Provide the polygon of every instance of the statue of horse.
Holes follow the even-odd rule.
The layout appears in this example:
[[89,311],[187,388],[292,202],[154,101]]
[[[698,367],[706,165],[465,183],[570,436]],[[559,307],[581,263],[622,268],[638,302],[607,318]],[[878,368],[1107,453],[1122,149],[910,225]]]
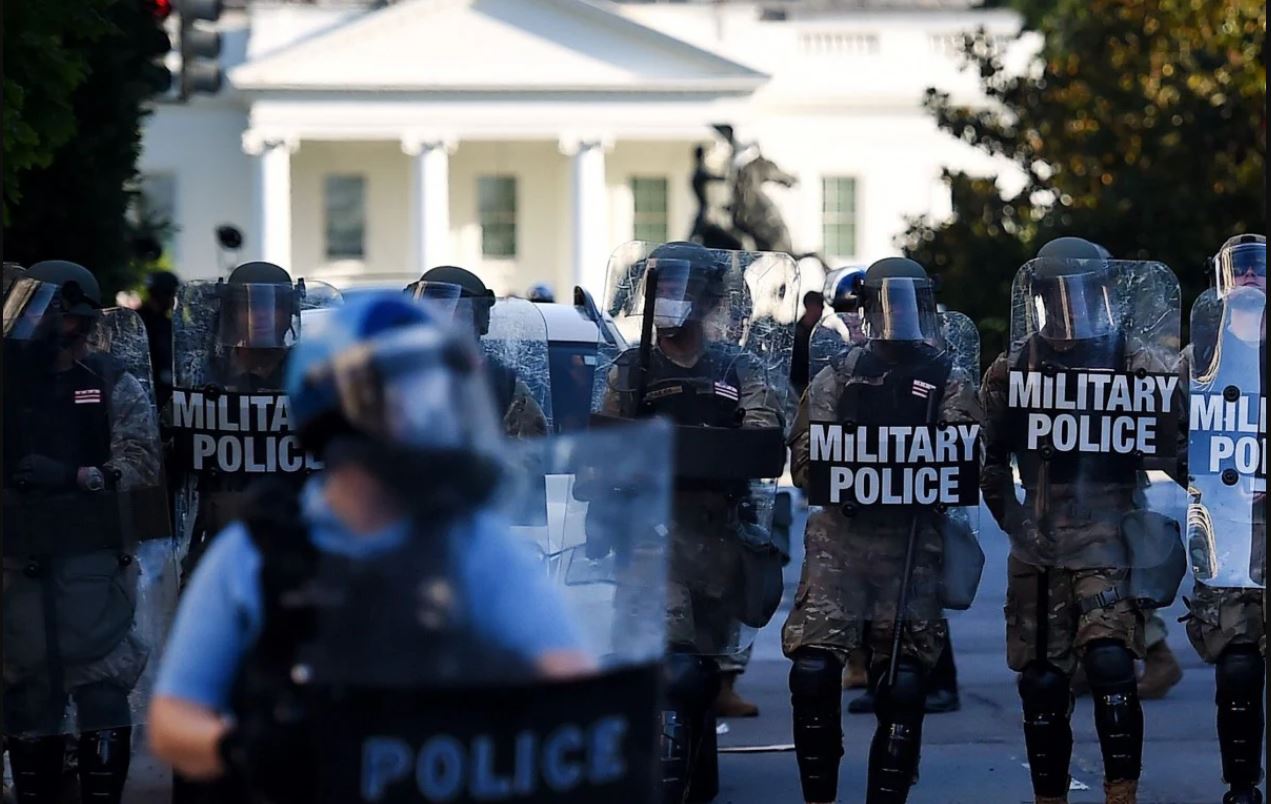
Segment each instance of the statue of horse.
[[794,253],[789,230],[776,205],[764,190],[764,185],[771,181],[791,188],[798,182],[796,177],[783,171],[773,162],[755,150],[755,155],[739,167],[735,172],[732,214],[734,230],[752,240],[755,250]]

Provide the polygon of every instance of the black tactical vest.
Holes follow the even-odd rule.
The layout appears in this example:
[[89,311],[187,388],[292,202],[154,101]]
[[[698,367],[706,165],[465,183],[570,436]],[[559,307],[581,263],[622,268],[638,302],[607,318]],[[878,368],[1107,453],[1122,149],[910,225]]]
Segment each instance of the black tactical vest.
[[885,358],[879,354],[880,346],[873,342],[865,346],[851,350],[842,359],[851,361],[849,382],[845,385],[838,404],[838,414],[841,422],[872,426],[882,425],[909,426],[938,423],[934,412],[938,411],[952,370],[952,361],[948,356],[925,344],[910,346],[890,343],[887,347],[896,351]]
[[711,345],[692,367],[684,367],[673,362],[658,350],[654,350],[650,356],[649,380],[639,413],[640,417],[664,415],[679,425],[739,428],[744,414],[739,401],[742,383],[740,361],[747,359],[744,352],[720,345]]
[[268,722],[271,733],[293,735],[296,744],[285,750],[300,766],[259,768],[255,781],[278,793],[277,801],[312,801],[317,797],[303,787],[313,779],[311,756],[322,736],[305,727],[310,721],[331,722],[322,710],[349,692],[372,693],[379,702],[397,696],[408,702],[421,690],[481,684],[495,678],[506,683],[530,678],[533,670],[508,651],[484,643],[471,631],[465,595],[455,579],[453,544],[447,533],[448,522],[419,525],[432,532],[415,534],[406,546],[376,558],[352,559],[319,551],[311,542],[295,496],[285,484],[265,483],[250,490],[244,520],[261,557],[263,628],[234,685],[233,708],[246,729]]
[[[1036,489],[1042,462],[1048,463],[1050,484],[1067,484],[1079,481],[1123,485],[1134,485],[1138,461],[1133,455],[1057,452],[1046,459],[1040,450],[1025,449],[1027,441],[1027,411],[1011,410],[1009,430],[1024,488]],[[1126,342],[1122,332],[1100,338],[1083,340],[1067,351],[1056,351],[1041,335],[1032,335],[1012,366],[1013,370],[1045,371],[1049,368],[1060,369],[1104,369],[1122,371],[1126,369]]]

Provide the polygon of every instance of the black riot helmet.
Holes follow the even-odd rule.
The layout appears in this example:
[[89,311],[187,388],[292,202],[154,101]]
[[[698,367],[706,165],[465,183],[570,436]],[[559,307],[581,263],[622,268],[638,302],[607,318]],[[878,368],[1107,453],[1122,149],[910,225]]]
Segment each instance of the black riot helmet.
[[495,295],[476,274],[461,267],[445,265],[431,268],[422,275],[420,279],[404,288],[404,292],[418,300],[431,300],[438,309],[457,310],[458,315],[470,315],[477,337],[487,335],[490,325],[490,312],[495,302]]
[[62,260],[49,260],[36,263],[26,273],[26,277],[61,287],[65,314],[94,319],[100,316],[102,300],[100,287],[96,279],[88,269],[76,263]]
[[859,288],[867,335],[872,341],[911,342],[934,342],[938,336],[938,314],[934,296],[934,284],[924,268],[912,259],[892,257],[877,261],[868,268]]
[[1049,340],[1062,341],[1081,340],[1102,337],[1115,330],[1117,317],[1113,309],[1112,277],[1107,249],[1080,237],[1061,237],[1044,244],[1033,264],[1029,294],[1040,334]]
[[699,244],[678,241],[660,245],[651,252],[646,260],[646,276],[653,273],[656,277],[653,314],[655,327],[664,334],[677,331],[690,322],[700,322],[717,310],[727,293],[726,278],[728,267],[719,260],[714,253]]
[[1228,238],[1212,261],[1214,272],[1214,278],[1221,294],[1234,287],[1255,287],[1265,291],[1266,269],[1266,238],[1262,235],[1245,233]]
[[289,347],[297,334],[300,304],[304,294],[303,281],[293,284],[290,275],[278,265],[262,261],[251,261],[240,265],[232,271],[227,281],[220,285],[221,303],[218,333],[218,342],[230,347],[260,349],[280,349]]

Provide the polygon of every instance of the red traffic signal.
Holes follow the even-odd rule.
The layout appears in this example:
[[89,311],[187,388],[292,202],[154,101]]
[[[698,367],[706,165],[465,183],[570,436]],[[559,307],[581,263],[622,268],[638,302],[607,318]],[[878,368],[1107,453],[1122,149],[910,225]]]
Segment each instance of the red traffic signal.
[[153,16],[160,21],[166,20],[173,10],[172,0],[145,0]]

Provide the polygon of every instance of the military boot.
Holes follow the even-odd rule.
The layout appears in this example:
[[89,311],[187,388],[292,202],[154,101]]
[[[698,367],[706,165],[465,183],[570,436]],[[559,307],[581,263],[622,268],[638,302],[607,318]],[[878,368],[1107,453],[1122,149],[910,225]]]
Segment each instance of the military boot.
[[857,689],[865,689],[869,687],[867,664],[862,651],[854,651],[849,654],[842,676],[842,686],[844,690]]
[[721,676],[721,686],[715,702],[714,708],[718,717],[729,718],[742,718],[757,717],[759,713],[758,706],[742,698],[735,690],[735,684],[739,674],[735,673],[726,673]]
[[1262,804],[1263,800],[1263,796],[1257,787],[1247,787],[1238,789],[1234,788],[1224,795],[1223,804]]
[[1175,657],[1166,642],[1160,641],[1149,648],[1146,655],[1144,671],[1138,681],[1138,693],[1140,698],[1146,700],[1163,698],[1182,678],[1183,672]]
[[1137,790],[1138,780],[1119,780],[1117,781],[1105,781],[1104,784],[1106,804],[1137,804]]

